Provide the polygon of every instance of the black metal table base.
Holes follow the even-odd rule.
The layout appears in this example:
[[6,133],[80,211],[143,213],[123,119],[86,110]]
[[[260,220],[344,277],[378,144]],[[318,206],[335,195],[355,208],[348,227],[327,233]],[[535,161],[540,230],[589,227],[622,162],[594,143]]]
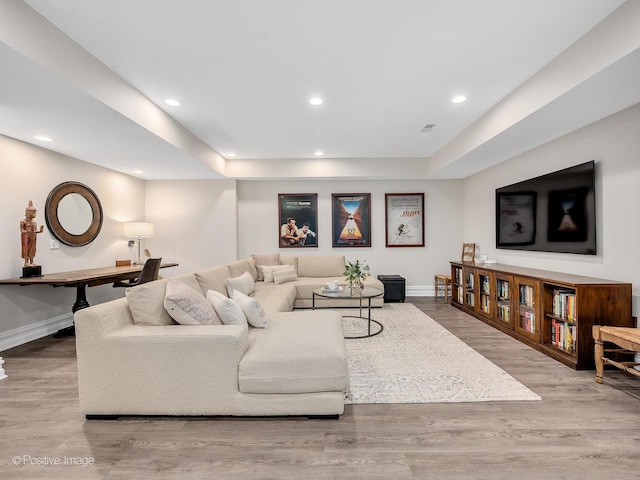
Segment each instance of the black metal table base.
[[[369,338],[377,335],[381,333],[384,329],[383,325],[379,322],[373,319],[365,317],[360,316],[356,316],[344,315],[343,318],[351,318],[360,319],[364,320],[368,322],[367,329],[367,334],[358,336],[345,336],[344,339],[356,339]],[[372,334],[371,332],[371,324],[373,323],[377,324],[380,328]]]

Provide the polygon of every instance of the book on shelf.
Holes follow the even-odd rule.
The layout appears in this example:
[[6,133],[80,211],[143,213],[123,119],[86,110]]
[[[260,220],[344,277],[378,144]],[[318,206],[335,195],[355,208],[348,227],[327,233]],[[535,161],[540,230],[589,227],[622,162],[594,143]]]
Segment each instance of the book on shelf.
[[460,268],[456,268],[454,269],[455,283],[460,284],[462,283],[461,273],[461,269]]
[[576,308],[575,305],[575,294],[574,290],[562,289],[554,289],[552,293],[552,314],[556,317],[570,321],[574,321],[576,316],[575,313]]
[[528,306],[534,306],[534,290],[532,286],[528,285],[520,285],[519,292],[519,303]]
[[531,333],[536,333],[535,327],[536,329],[535,322],[535,313],[531,311],[525,311],[521,317],[521,328]]
[[576,332],[576,325],[561,321],[561,320],[552,319],[551,326],[551,341],[552,345],[560,349],[570,352],[575,352],[577,343]]
[[490,295],[490,280],[488,276],[481,276],[481,289],[484,294],[489,295]]
[[497,293],[499,298],[501,299],[505,299],[505,300],[509,298],[509,282],[502,280],[498,280],[497,287],[498,291]]

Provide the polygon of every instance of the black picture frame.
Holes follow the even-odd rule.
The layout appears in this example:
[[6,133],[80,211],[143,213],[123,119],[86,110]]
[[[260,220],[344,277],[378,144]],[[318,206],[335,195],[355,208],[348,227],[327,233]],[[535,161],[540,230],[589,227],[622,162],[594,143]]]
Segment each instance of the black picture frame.
[[370,193],[356,193],[352,194],[332,194],[332,247],[371,247],[371,197]]
[[[280,248],[318,248],[318,202],[316,193],[308,194],[302,193],[300,194],[278,194],[278,214],[279,218],[278,231],[278,244]],[[291,218],[295,219],[295,233],[289,237],[283,238],[283,230],[292,230],[286,226]]]
[[506,193],[496,192],[496,242],[497,246],[531,245],[535,243],[536,233],[537,192],[520,192]]
[[424,193],[387,193],[385,196],[385,225],[386,247],[392,248],[397,247],[425,247],[425,239]]

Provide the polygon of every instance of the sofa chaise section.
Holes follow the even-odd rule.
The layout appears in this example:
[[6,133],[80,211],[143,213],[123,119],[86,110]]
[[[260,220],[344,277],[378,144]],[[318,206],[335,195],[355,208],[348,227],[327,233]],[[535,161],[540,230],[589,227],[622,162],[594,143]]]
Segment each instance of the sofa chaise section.
[[[245,325],[135,325],[127,300],[123,298],[78,311],[75,316],[80,404],[81,410],[88,418],[127,415],[200,415],[273,416],[282,415],[335,416],[344,412],[344,393],[349,385],[341,315],[328,311],[286,312],[272,315],[272,330],[254,329]],[[301,322],[292,329],[293,322]],[[270,341],[275,348],[269,348]]]

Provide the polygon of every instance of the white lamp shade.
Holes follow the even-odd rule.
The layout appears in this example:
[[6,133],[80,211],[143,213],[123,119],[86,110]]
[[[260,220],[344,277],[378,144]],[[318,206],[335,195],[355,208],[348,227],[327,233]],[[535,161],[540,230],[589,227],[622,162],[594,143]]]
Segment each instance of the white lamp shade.
[[147,222],[128,222],[124,224],[124,236],[136,238],[137,237],[152,237],[154,234],[154,224]]

